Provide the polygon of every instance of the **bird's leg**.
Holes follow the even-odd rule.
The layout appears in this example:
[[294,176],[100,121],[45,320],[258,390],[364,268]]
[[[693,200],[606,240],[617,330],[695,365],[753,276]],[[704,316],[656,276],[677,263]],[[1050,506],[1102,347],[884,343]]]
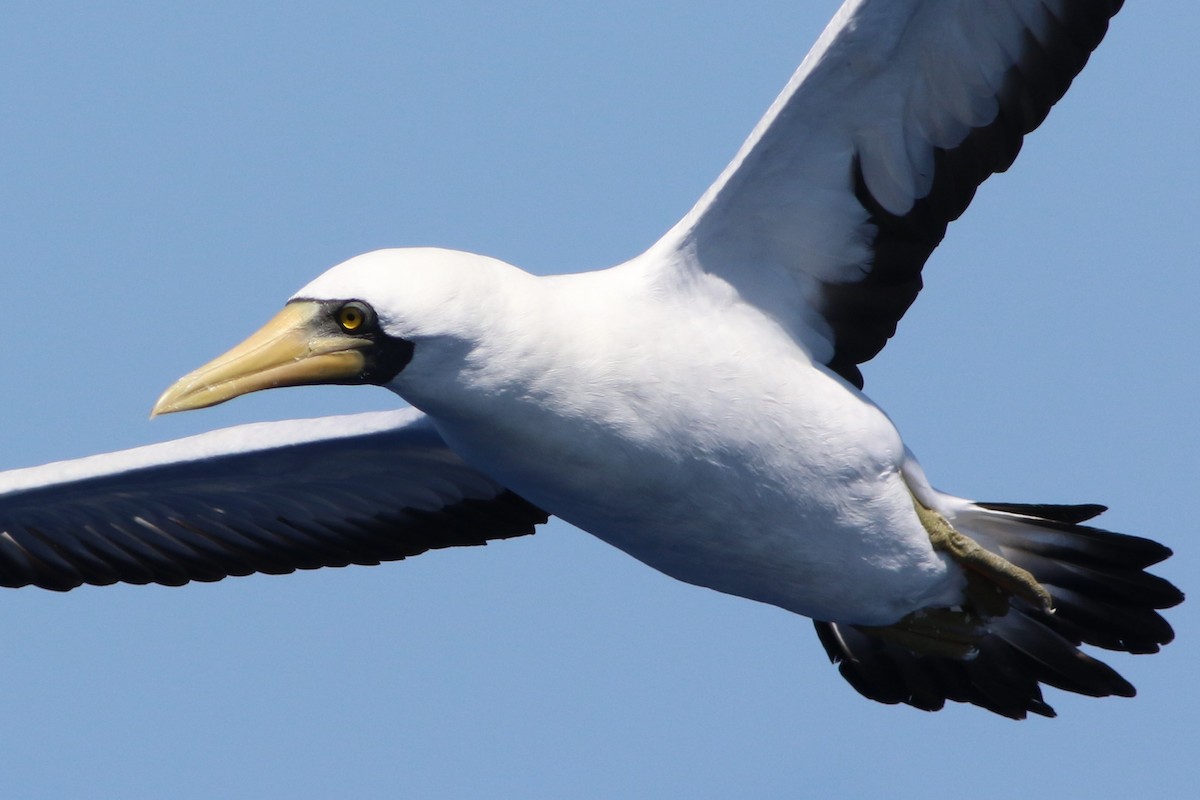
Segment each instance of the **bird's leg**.
[[857,629],[872,636],[894,643],[921,655],[957,659],[969,659],[977,654],[977,644],[987,631],[983,619],[972,611],[964,607],[923,609],[911,613],[895,623],[885,626],[873,626],[855,625]]
[[965,592],[966,601],[959,607],[921,609],[888,626],[854,626],[863,632],[897,644],[922,655],[966,659],[976,655],[978,641],[987,634],[987,619],[1008,613],[1010,597],[1019,596],[1047,613],[1052,611],[1051,595],[1032,574],[984,548],[955,529],[942,515],[924,506],[914,497],[916,511],[935,549],[944,552],[964,567],[967,583]]
[[966,569],[968,578],[967,595],[970,602],[986,615],[999,616],[1004,614],[1008,609],[1007,595],[1017,596],[1048,613],[1053,612],[1053,602],[1050,594],[1031,573],[981,546],[973,540],[959,532],[940,514],[926,507],[914,497],[916,511],[935,549],[945,552]]

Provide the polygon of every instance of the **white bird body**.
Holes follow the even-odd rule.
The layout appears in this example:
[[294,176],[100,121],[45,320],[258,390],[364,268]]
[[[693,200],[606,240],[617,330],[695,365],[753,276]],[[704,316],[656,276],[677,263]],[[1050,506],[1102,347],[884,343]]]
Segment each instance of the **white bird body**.
[[716,277],[681,282],[674,265],[644,258],[604,271],[538,278],[488,258],[448,250],[385,250],[352,259],[301,290],[296,297],[361,296],[395,285],[384,330],[415,342],[414,360],[387,386],[427,414],[448,444],[468,462],[535,504],[677,579],[775,605],[816,618],[883,626],[923,607],[960,604],[963,579],[933,547],[916,514],[904,474],[905,447],[888,417],[853,386],[817,365],[785,330]]
[[1174,633],[1158,612],[1183,600],[1178,588],[1144,570],[1171,554],[1157,542],[1081,526],[1104,507],[973,502],[934,491],[888,417],[862,393],[860,365],[878,354],[919,292],[924,263],[987,176],[1006,169],[1101,41],[1121,0],[848,0],[729,166],[688,214],[640,257],[603,271],[540,278],[485,256],[431,248],[376,251],[336,266],[306,286],[258,334],[168,388],[154,413],[201,408],[261,389],[322,382],[385,385],[420,410],[312,423],[297,421],[220,432],[167,445],[0,475],[0,585],[69,589],[84,583],[166,583],[400,559],[428,550],[523,535],[554,513],[674,578],[812,616],[822,644],[849,683],[869,698],[936,711],[948,700],[970,702],[1010,717],[1055,713],[1041,698],[1042,682],[1091,696],[1133,695],[1132,685],[1078,648],[1084,644],[1138,653],[1156,652]]

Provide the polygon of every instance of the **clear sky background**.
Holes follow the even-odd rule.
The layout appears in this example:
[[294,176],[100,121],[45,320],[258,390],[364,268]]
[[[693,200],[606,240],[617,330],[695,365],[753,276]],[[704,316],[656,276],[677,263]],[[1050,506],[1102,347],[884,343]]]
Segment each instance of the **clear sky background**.
[[[831,16],[838,2],[534,2],[85,4],[7,0],[0,21],[0,467],[14,467],[111,450],[246,421],[388,408],[398,401],[375,388],[324,388],[262,393],[219,408],[147,422],[150,404],[172,380],[239,341],[320,270],[357,253],[385,246],[441,245],[488,253],[542,274],[607,266],[639,253],[682,215],[723,167]],[[379,567],[235,579],[212,585],[0,592],[0,796],[17,797],[902,797],[954,791],[976,798],[1185,796],[1200,780],[1196,733],[1200,612],[1195,601],[1169,613],[1180,640],[1158,656],[1110,658],[1141,690],[1136,700],[1078,698],[1047,690],[1060,718],[1015,723],[963,705],[934,714],[862,700],[827,662],[805,618],[671,581],[575,529],[554,523],[533,537]],[[890,412],[940,488],[990,501],[1107,502],[1106,527],[1158,537],[1178,551],[1159,571],[1196,595],[1198,552],[1197,301],[1200,5],[1182,0],[1130,2],[1090,65],[1008,174],[988,183],[926,268],[927,288],[888,349],[865,369],[868,392]]]

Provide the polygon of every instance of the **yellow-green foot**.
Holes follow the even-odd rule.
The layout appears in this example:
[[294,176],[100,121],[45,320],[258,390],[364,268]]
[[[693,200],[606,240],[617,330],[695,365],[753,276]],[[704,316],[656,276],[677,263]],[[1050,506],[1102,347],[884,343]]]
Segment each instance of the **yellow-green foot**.
[[922,655],[962,659],[975,656],[977,641],[988,632],[983,619],[965,608],[934,608],[915,611],[889,626],[855,626],[860,631],[897,644]]
[[946,553],[964,568],[966,579],[965,599],[960,607],[920,609],[887,626],[854,626],[863,632],[906,648],[922,655],[963,659],[974,657],[979,640],[988,634],[987,619],[1007,614],[1012,596],[1021,597],[1046,612],[1052,612],[1052,597],[1030,572],[991,552],[958,531],[940,514],[924,506],[914,497],[916,511],[935,549]]
[[918,516],[926,530],[935,549],[945,552],[967,570],[968,581],[967,594],[969,602],[985,615],[1000,616],[1007,612],[1009,595],[1022,598],[1046,612],[1054,610],[1051,595],[1030,572],[987,550],[973,540],[954,529],[944,517],[923,505],[914,496],[914,503]]

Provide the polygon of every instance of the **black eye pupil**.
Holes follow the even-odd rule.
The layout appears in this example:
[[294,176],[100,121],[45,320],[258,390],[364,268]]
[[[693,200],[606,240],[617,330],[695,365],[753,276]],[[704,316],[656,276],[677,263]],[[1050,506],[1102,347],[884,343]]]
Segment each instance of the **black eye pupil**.
[[367,320],[367,313],[361,308],[355,305],[342,306],[338,313],[338,321],[343,330],[348,332],[355,331],[363,327]]

